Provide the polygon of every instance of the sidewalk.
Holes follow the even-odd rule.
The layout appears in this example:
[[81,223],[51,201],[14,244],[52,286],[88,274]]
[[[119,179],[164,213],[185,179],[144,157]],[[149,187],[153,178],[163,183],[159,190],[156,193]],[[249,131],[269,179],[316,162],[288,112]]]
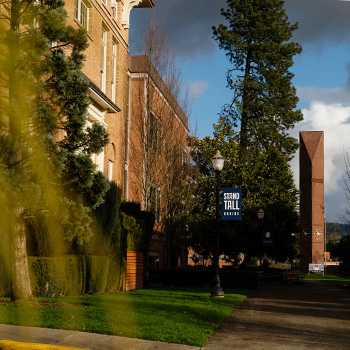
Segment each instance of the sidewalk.
[[232,349],[249,350],[301,350],[305,349],[326,350],[345,350],[350,349],[350,291],[340,287],[316,281],[306,281],[304,286],[267,286],[258,291],[253,297],[247,299],[237,307],[222,326],[220,330],[215,333],[202,350],[228,350]]
[[[105,335],[74,331],[41,328],[33,327],[25,327],[6,325],[0,324],[0,340],[9,340],[21,342],[49,344],[89,350],[175,350],[200,350],[200,347],[196,347],[177,344],[171,344],[162,342],[150,341],[139,339]],[[36,348],[34,347],[29,347],[33,350]],[[51,350],[49,346],[46,350]]]
[[[222,326],[201,350],[304,350],[343,350],[350,349],[350,291],[336,286],[316,281],[307,281],[304,286],[267,286],[255,293],[254,297],[247,299],[237,307]],[[0,339],[34,343],[50,344],[90,350],[199,350],[202,348],[197,347],[120,337],[72,331],[0,325]]]

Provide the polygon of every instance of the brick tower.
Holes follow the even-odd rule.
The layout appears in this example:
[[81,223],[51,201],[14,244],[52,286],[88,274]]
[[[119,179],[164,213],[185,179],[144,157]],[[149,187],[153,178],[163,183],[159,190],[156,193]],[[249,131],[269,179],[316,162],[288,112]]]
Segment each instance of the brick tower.
[[324,261],[324,133],[321,131],[313,132],[300,132],[300,191],[300,217],[301,223],[300,246],[300,270],[303,272],[308,272],[308,263],[322,264]]

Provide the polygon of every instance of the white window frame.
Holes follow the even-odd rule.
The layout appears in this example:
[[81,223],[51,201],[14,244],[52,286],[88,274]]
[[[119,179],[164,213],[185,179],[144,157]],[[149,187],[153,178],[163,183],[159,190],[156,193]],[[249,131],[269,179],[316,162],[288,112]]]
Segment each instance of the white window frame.
[[108,180],[111,181],[113,180],[113,169],[114,163],[113,161],[109,159],[108,164]]
[[75,0],[74,15],[74,16],[85,29],[88,30],[89,20],[89,7],[88,3],[84,0]]
[[112,46],[112,59],[111,66],[112,70],[111,79],[111,98],[112,102],[116,103],[116,80],[117,60],[117,42],[114,40],[113,39]]
[[100,80],[101,78],[100,84],[100,88],[103,93],[107,92],[106,91],[106,79],[107,59],[107,44],[108,32],[104,25],[102,25],[102,31],[101,50],[101,75]]
[[116,20],[117,20],[118,12],[118,1],[116,0],[112,0],[112,4],[111,5],[113,14],[113,18]]

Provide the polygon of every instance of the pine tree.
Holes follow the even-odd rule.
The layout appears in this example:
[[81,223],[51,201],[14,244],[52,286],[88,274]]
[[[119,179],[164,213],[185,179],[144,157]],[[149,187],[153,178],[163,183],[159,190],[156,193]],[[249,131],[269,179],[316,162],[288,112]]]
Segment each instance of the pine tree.
[[87,91],[88,87],[81,70],[84,60],[83,50],[88,46],[85,30],[71,27],[66,25],[67,14],[64,8],[64,2],[60,0],[15,0],[7,1],[1,0],[0,5],[0,131],[0,184],[1,188],[0,203],[0,223],[6,234],[5,239],[12,253],[9,267],[12,271],[11,295],[13,299],[29,299],[31,295],[26,248],[26,220],[40,217],[46,230],[54,232],[52,235],[61,239],[75,240],[80,244],[91,235],[88,203],[92,207],[97,207],[102,201],[109,184],[102,174],[98,172],[90,157],[92,153],[100,153],[108,141],[108,135],[104,127],[96,123],[90,128],[85,128],[89,99]]
[[231,102],[223,107],[222,116],[230,121],[234,127],[240,127],[240,132],[238,136],[240,147],[240,159],[244,160],[246,152],[251,153],[257,152],[274,144],[289,160],[298,147],[297,141],[286,133],[298,122],[302,120],[301,110],[295,110],[298,99],[296,95],[296,91],[292,84],[293,75],[290,71],[293,61],[293,57],[301,52],[301,47],[297,44],[290,41],[293,31],[297,29],[297,24],[289,24],[283,0],[227,0],[228,10],[220,10],[229,24],[213,27],[214,38],[218,42],[220,49],[226,50],[226,55],[233,67],[227,71],[227,80],[228,86],[233,92],[233,98]]

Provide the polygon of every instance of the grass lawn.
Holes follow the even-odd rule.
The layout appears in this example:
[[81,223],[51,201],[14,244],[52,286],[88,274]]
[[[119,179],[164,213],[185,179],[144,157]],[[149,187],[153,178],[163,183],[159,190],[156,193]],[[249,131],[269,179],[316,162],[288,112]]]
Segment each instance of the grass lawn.
[[203,346],[211,335],[231,312],[233,308],[254,292],[249,290],[235,290],[225,289],[225,298],[211,298],[209,289],[199,288],[170,288],[160,287],[139,290],[131,292],[108,293],[73,297],[49,298],[36,298],[33,302],[19,303],[11,302],[7,299],[0,299],[0,323],[18,325],[74,330],[139,338],[199,346]]
[[305,279],[303,280],[318,280],[323,281],[327,283],[335,284],[340,285],[349,285],[350,281],[350,278],[345,278],[340,275],[334,275],[328,274],[324,275],[320,274],[309,274],[305,273],[300,275]]

